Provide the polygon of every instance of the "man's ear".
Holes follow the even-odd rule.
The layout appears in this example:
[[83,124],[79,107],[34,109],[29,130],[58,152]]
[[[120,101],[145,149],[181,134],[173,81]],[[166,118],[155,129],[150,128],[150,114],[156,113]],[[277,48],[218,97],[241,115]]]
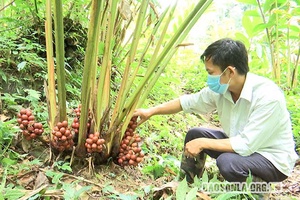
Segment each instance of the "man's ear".
[[232,66],[228,66],[228,68],[230,72],[230,74],[231,74],[235,75],[233,74],[237,73],[236,68]]

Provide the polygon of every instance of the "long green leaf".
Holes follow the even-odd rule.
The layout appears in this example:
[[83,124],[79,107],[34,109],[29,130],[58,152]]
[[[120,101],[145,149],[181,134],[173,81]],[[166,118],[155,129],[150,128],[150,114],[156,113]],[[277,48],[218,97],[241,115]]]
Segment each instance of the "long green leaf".
[[[182,37],[183,33],[187,34],[189,30],[190,30],[200,17],[208,6],[211,4],[212,0],[201,0],[195,7],[189,15],[178,29],[177,31],[170,40],[165,47],[153,64],[153,66],[157,66],[158,67],[165,58],[169,52],[170,55],[176,51],[175,47],[182,41],[183,41],[184,37]],[[147,83],[156,68],[154,67],[149,70],[142,81],[140,83],[138,87],[134,93],[127,102],[128,103],[124,106],[124,110],[128,109],[128,108],[132,107],[133,100],[136,99],[137,96],[139,92],[138,91],[142,90]],[[179,41],[178,38],[182,38]],[[171,51],[173,48],[173,52]]]

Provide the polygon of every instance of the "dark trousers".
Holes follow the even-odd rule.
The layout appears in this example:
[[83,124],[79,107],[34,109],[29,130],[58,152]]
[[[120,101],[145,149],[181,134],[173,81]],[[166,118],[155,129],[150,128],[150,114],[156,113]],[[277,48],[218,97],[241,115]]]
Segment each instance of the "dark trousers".
[[[194,177],[197,176],[201,177],[204,169],[206,154],[215,159],[218,167],[222,175],[227,181],[234,182],[244,182],[249,175],[249,170],[252,176],[260,178],[267,182],[278,182],[282,181],[288,177],[282,173],[267,159],[258,153],[254,153],[249,156],[242,156],[238,154],[234,153],[230,153],[220,152],[209,150],[203,150],[199,155],[194,158],[187,158],[183,155],[182,157],[181,168],[184,172],[186,176],[188,182],[192,182]],[[227,138],[222,131],[204,128],[194,128],[189,130],[185,138],[185,144],[193,139],[205,137],[206,138],[223,139]]]

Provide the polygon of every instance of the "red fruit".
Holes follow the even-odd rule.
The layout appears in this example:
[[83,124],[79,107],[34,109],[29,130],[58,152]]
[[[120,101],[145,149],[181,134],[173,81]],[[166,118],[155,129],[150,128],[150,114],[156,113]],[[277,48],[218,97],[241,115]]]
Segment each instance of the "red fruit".
[[135,130],[137,126],[138,125],[134,124],[130,127],[134,130]]
[[91,149],[92,148],[91,144],[87,144],[87,149]]
[[33,139],[35,139],[37,137],[36,134],[32,133],[31,135],[30,133],[30,137]]
[[35,123],[33,124],[34,128],[38,129],[42,129],[42,124],[40,123]]
[[143,159],[141,157],[137,157],[136,160],[136,162],[140,163]]
[[100,138],[100,143],[103,144],[105,143],[105,140],[102,138]]
[[137,147],[138,145],[136,142],[132,143],[131,147],[132,146],[133,147]]
[[26,112],[26,109],[21,109],[20,112],[21,116],[22,114],[26,114],[27,110]]
[[21,124],[22,123],[22,119],[20,118],[17,119],[18,124]]
[[98,139],[98,137],[94,136],[92,140],[93,140],[94,143],[97,143]]
[[140,153],[141,152],[141,148],[140,147],[136,147],[135,149],[135,153]]
[[62,123],[60,122],[59,123],[58,121],[57,126],[59,130],[62,126]]
[[70,135],[66,136],[68,140],[71,140],[73,136],[71,135],[73,134],[68,134]]
[[55,136],[56,134],[56,137],[61,138],[62,137],[62,133],[60,132],[56,132]]
[[123,163],[123,159],[121,158],[119,158],[118,161],[119,164],[122,164]]
[[63,127],[68,127],[68,122],[67,121],[63,121],[62,124]]
[[131,155],[130,159],[135,161],[137,158],[137,156],[133,154],[134,155]]
[[123,140],[124,144],[128,145],[130,141],[128,139],[124,139],[126,140]]
[[124,149],[128,148],[127,147],[127,145],[126,144],[122,144],[121,148],[122,147]]
[[97,149],[97,144],[93,143],[92,145],[92,149]]
[[34,129],[34,133],[38,135],[39,134],[39,130],[41,129]]
[[103,148],[102,145],[98,145],[97,148],[98,151],[102,151]]
[[63,135],[62,135],[61,139],[62,141],[66,141],[67,139],[67,137]]
[[28,120],[28,116],[25,114],[24,113],[21,117],[22,120]]
[[71,133],[71,132],[68,128],[67,130],[66,128],[64,136],[65,135],[67,138]]
[[[73,122],[72,124],[72,128],[77,129],[79,128],[79,123]],[[74,121],[75,121],[75,120],[74,119]]]
[[25,127],[26,126],[29,124],[28,120],[23,120],[22,123]]
[[20,126],[20,129],[24,130],[25,128],[26,127],[22,124],[20,124],[19,128]]
[[32,115],[32,112],[29,110],[27,110],[26,115],[28,116]]
[[65,134],[66,130],[65,127],[61,127],[59,131],[63,134]]
[[43,129],[39,129],[39,133],[40,135],[45,131]]
[[125,155],[125,157],[128,161],[131,157],[131,156],[129,153]]
[[54,131],[59,131],[59,129],[56,125],[54,128]]
[[135,165],[135,161],[131,160],[129,160],[129,165]]
[[89,138],[92,139],[94,138],[94,134],[89,134]]
[[29,131],[27,130],[23,130],[22,132],[24,136],[30,136]]
[[88,144],[93,144],[93,140],[91,138],[87,138],[86,141]]
[[142,152],[140,152],[139,155],[140,157],[144,157],[144,153]]
[[29,121],[32,121],[36,118],[32,115],[30,115],[28,118]]

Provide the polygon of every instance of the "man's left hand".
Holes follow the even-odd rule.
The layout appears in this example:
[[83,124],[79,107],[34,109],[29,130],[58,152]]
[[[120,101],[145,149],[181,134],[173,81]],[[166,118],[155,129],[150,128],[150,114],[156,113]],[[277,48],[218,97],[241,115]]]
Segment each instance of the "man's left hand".
[[185,147],[184,152],[187,157],[194,157],[198,155],[203,149],[201,143],[202,143],[201,139],[203,138],[200,138],[192,140],[187,143],[186,143]]

